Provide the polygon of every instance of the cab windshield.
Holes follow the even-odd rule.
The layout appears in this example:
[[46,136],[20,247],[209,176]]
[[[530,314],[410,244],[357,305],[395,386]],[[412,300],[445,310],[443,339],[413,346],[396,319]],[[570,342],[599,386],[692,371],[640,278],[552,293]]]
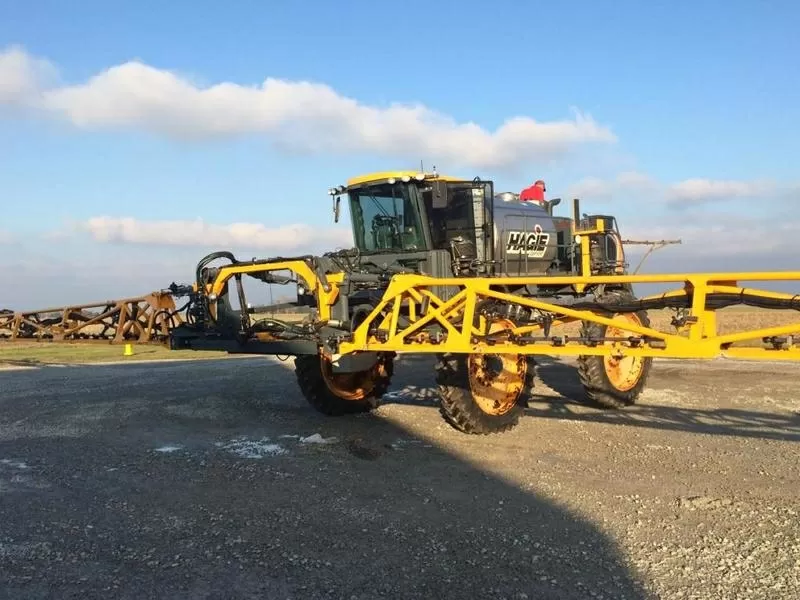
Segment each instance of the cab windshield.
[[402,251],[425,250],[425,243],[417,206],[417,194],[415,185],[395,184],[391,185],[387,183],[362,187],[349,192],[350,206],[354,231],[354,241],[361,252]]

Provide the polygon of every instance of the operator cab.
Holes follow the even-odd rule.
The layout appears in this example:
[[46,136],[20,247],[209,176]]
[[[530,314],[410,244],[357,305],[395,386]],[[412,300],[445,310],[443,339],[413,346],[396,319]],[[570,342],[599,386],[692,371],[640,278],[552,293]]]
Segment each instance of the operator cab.
[[420,271],[437,276],[453,276],[452,261],[469,261],[473,264],[483,264],[492,259],[491,235],[493,183],[479,180],[466,180],[430,173],[417,173],[410,171],[391,171],[371,174],[351,179],[346,186],[330,189],[329,193],[335,196],[334,213],[338,221],[339,195],[347,195],[352,224],[354,244],[362,257],[382,255],[382,262],[390,262],[393,254],[395,261],[404,264],[416,261]]
[[421,214],[417,207],[418,199],[415,186],[397,185],[393,180],[349,189],[348,194],[355,246],[364,254],[389,251],[400,252],[413,252],[427,249]]

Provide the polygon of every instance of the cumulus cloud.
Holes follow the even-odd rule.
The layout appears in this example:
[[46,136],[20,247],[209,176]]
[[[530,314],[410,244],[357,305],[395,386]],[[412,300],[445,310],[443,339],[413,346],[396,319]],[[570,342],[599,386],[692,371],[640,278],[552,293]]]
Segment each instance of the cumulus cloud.
[[85,232],[92,240],[103,243],[123,243],[156,246],[185,246],[264,250],[276,252],[294,251],[305,252],[311,247],[348,247],[352,245],[352,234],[346,225],[336,228],[322,228],[301,224],[294,224],[271,228],[259,223],[233,223],[225,225],[207,223],[201,219],[193,220],[179,220],[147,221],[129,217],[119,217],[97,216],[79,224],[77,229]]
[[[761,271],[796,272],[798,268],[796,257],[800,251],[800,222],[783,214],[772,217],[760,217],[750,218],[721,211],[703,210],[693,212],[691,221],[674,213],[649,223],[622,223],[622,233],[625,238],[651,241],[680,239],[682,244],[664,246],[646,257],[647,246],[626,246],[625,250],[631,271],[638,268],[640,274],[729,273],[745,273]],[[789,293],[800,293],[800,281],[784,281],[762,282],[748,280],[746,277],[739,281],[741,285]],[[640,295],[654,294],[678,287],[674,284],[637,284],[636,293]]]
[[14,106],[35,105],[40,101],[38,94],[41,89],[55,78],[55,69],[48,61],[31,57],[21,47],[13,46],[0,53],[0,105]]
[[772,182],[765,181],[714,180],[701,178],[691,178],[672,185],[667,191],[667,203],[675,205],[681,205],[685,203],[691,203],[695,204],[729,199],[750,198],[756,198],[775,193],[778,187]]
[[568,197],[611,199],[618,195],[623,195],[631,192],[635,193],[650,192],[657,188],[657,183],[648,175],[634,171],[625,171],[610,179],[605,179],[594,177],[588,177],[574,183],[567,188]]
[[621,173],[610,179],[590,177],[578,181],[567,188],[567,193],[572,197],[613,200],[618,199],[631,199],[644,196],[650,201],[671,209],[689,208],[704,204],[737,200],[753,200],[763,198],[786,200],[800,198],[800,187],[796,183],[784,184],[768,180],[717,180],[705,178],[691,178],[672,183],[665,183],[646,174],[634,171]]
[[614,143],[617,137],[610,129],[578,111],[560,121],[541,122],[526,116],[511,117],[493,132],[471,122],[462,123],[418,103],[371,106],[345,96],[324,83],[268,78],[256,86],[225,82],[202,86],[173,72],[133,60],[108,68],[79,84],[44,86],[36,71],[48,63],[32,58],[17,47],[0,54],[0,103],[19,103],[67,121],[81,129],[134,129],[184,141],[207,140],[254,133],[264,135],[276,145],[296,152],[371,153],[408,160],[423,160],[479,168],[502,169],[561,156],[586,143]]
[[[752,218],[739,215],[716,212],[694,213],[691,221],[681,218],[662,218],[652,224],[634,223],[622,227],[624,238],[657,240],[670,239],[682,239],[682,244],[663,251],[679,260],[678,265],[683,268],[702,269],[704,261],[723,259],[737,260],[741,258],[754,257],[763,261],[764,270],[794,268],[798,265],[790,265],[800,250],[800,220],[783,218],[782,214],[771,218],[758,217]],[[768,266],[770,263],[783,265],[779,267]]]

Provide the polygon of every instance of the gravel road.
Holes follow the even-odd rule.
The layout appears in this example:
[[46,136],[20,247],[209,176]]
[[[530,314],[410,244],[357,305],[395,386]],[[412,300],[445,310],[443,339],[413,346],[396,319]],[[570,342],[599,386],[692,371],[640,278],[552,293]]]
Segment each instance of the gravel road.
[[98,366],[51,367],[0,371],[0,598],[21,598],[215,598],[437,598],[609,598],[786,599],[800,597],[800,457],[800,401],[795,392],[799,366],[724,362],[658,362],[640,405],[621,412],[605,412],[573,403],[580,393],[571,364],[548,359],[540,365],[539,397],[518,429],[499,437],[478,438],[457,433],[442,422],[432,403],[432,361],[415,357],[398,361],[396,383],[374,416],[328,419],[311,411],[295,388],[292,364],[261,358]]

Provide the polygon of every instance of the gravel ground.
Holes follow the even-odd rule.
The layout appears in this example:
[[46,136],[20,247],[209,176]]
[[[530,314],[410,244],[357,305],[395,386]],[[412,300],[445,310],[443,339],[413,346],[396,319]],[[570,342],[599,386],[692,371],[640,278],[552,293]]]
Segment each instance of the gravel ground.
[[5,598],[518,598],[800,598],[799,458],[800,402],[794,393],[799,367],[777,364],[658,362],[640,405],[621,412],[604,412],[571,402],[581,395],[570,363],[547,360],[540,365],[539,398],[519,428],[500,437],[477,438],[456,433],[441,420],[433,405],[431,360],[417,357],[399,360],[394,388],[373,416],[330,419],[313,413],[296,390],[290,364],[262,359],[23,369],[0,371],[0,597]]

